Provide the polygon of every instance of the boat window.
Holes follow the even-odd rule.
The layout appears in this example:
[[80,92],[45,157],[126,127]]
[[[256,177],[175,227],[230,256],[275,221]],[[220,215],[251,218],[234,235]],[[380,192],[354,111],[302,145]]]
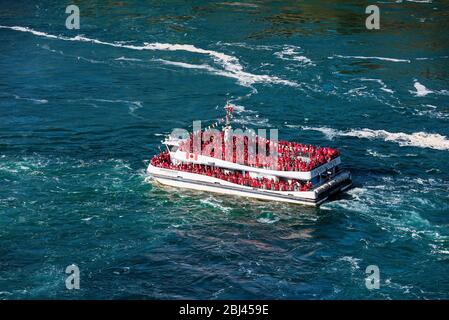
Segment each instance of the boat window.
[[178,150],[178,146],[174,145],[172,146],[170,146],[169,150],[170,148],[170,152],[176,152]]

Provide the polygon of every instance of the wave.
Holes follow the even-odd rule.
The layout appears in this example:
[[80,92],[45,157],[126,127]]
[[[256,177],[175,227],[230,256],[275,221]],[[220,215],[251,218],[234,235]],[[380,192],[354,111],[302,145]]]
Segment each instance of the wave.
[[229,100],[232,104],[234,108],[235,113],[235,117],[233,119],[234,123],[242,125],[243,129],[247,129],[246,125],[256,126],[260,128],[265,127],[271,127],[268,119],[260,117],[256,111],[246,109],[243,105],[237,104],[233,101],[238,101],[238,99],[233,100]]
[[183,62],[172,61],[163,59],[154,59],[151,61],[157,61],[167,65],[171,65],[189,69],[205,70],[213,74],[235,79],[243,86],[250,87],[255,83],[278,84],[295,87],[300,85],[292,81],[282,79],[275,76],[262,75],[258,75],[250,73],[244,71],[236,72],[223,70],[215,68],[207,64],[191,64]]
[[410,90],[408,91],[418,97],[422,97],[427,95],[430,94],[445,95],[449,95],[449,91],[447,90],[441,90],[437,91],[431,90],[427,88],[422,84],[420,83],[415,79],[414,82],[414,86],[416,90],[417,91],[412,91]]
[[132,62],[142,61],[142,59],[134,58],[129,58],[122,56],[113,60],[120,61],[134,61]]
[[217,4],[231,6],[236,6],[252,8],[256,8],[260,7],[256,4],[252,3],[233,2],[222,2]]
[[[217,74],[230,77],[237,79],[239,83],[245,86],[250,86],[251,84],[258,83],[280,84],[290,86],[299,86],[295,82],[284,80],[274,76],[252,74],[244,71],[242,66],[237,58],[217,51],[204,49],[188,44],[181,44],[159,43],[160,42],[150,43],[146,42],[142,45],[127,44],[121,41],[108,42],[79,35],[72,37],[58,36],[35,30],[27,27],[15,26],[6,26],[0,25],[0,29],[8,29],[16,31],[25,32],[46,38],[67,41],[77,41],[128,49],[141,51],[145,50],[154,51],[182,51],[210,56],[215,62],[224,69],[219,72],[213,72]],[[186,64],[180,62],[176,65],[183,67],[193,68],[194,65]],[[196,68],[208,69],[203,64]],[[212,71],[217,70],[213,68]]]
[[[420,237],[425,237],[435,244],[441,244],[441,239],[447,239],[446,232],[444,227],[427,219],[422,213],[431,208],[440,208],[446,206],[444,198],[437,200],[433,197],[436,195],[441,196],[447,194],[448,183],[443,179],[426,178],[426,179],[409,176],[394,177],[392,176],[378,176],[369,183],[365,183],[363,188],[358,187],[351,189],[347,193],[351,198],[325,203],[322,207],[330,209],[341,208],[358,213],[362,217],[368,219],[373,219],[377,226],[385,230],[391,230],[394,237],[402,237],[405,235],[415,238]],[[390,204],[391,211],[385,211],[385,204]],[[427,195],[433,195],[429,198]]]
[[429,148],[437,150],[449,150],[449,141],[447,137],[439,134],[420,132],[409,134],[400,132],[398,133],[394,133],[383,130],[375,130],[364,128],[366,129],[343,131],[325,127],[311,127],[303,126],[302,130],[312,130],[321,132],[330,140],[338,136],[343,136],[370,139],[381,139],[388,142],[394,142],[402,146],[410,146],[424,148]]
[[445,56],[429,57],[422,57],[416,58],[414,59],[418,61],[429,60],[444,59],[448,59],[449,57],[449,56],[445,55]]
[[406,0],[407,2],[422,3],[432,3],[432,0]]
[[431,60],[442,59],[448,59],[449,57],[449,56],[445,55],[446,56],[427,57],[423,57],[409,58],[408,59],[402,58],[391,58],[387,57],[369,56],[354,56],[338,55],[334,55],[327,58],[330,59],[338,58],[345,59],[365,59],[369,60],[370,59],[387,61],[392,62],[396,62],[411,63],[412,60],[419,61]]
[[246,125],[248,125],[260,127],[269,127],[271,126],[268,119],[264,118],[260,118],[258,114],[254,114],[256,115],[245,115],[238,118],[234,118],[233,121],[234,123],[242,125],[244,129],[247,129]]
[[219,200],[213,197],[209,197],[208,199],[200,199],[200,202],[205,205],[209,206],[213,208],[223,212],[226,213],[230,212],[232,209],[233,208],[222,205],[222,201]]
[[48,103],[48,100],[44,99],[40,99],[30,98],[22,97],[18,95],[12,95],[18,100],[23,100],[30,101],[36,104],[44,104]]
[[414,115],[423,116],[427,116],[431,118],[442,119],[449,119],[449,113],[441,112],[443,111],[438,111],[436,106],[428,104],[424,105],[421,105],[427,109],[424,110],[415,108],[413,113]]
[[91,63],[96,64],[105,64],[109,63],[107,61],[103,61],[87,58],[80,56],[70,55],[66,54],[61,50],[56,50],[52,49],[47,45],[40,45],[38,44],[37,46],[43,49],[53,53],[59,54],[66,57],[75,58],[75,59]]
[[394,91],[388,88],[386,84],[385,84],[383,80],[379,79],[369,78],[360,78],[357,80],[364,81],[376,82],[378,83],[382,86],[381,87],[380,89],[386,92],[393,94],[394,92]]
[[39,47],[43,49],[51,52],[61,54],[59,55],[64,55],[64,52],[61,50],[56,50],[52,49],[46,44],[43,45],[37,44],[37,47]]
[[270,218],[262,217],[260,219],[259,217],[256,221],[263,224],[272,224],[277,222],[281,219],[278,217]]
[[415,81],[414,86],[416,90],[416,92],[410,91],[410,92],[415,94],[416,96],[420,97],[425,96],[430,93],[433,93],[433,91],[428,89],[423,85],[421,84],[417,81]]
[[138,109],[143,108],[143,102],[141,101],[136,101],[122,100],[116,99],[118,100],[104,99],[90,98],[86,98],[83,100],[105,103],[120,104],[124,104],[128,106],[129,114],[134,117],[141,119],[143,118],[139,116],[134,113],[138,110]]
[[247,109],[242,104],[241,106],[240,101],[246,98],[250,98],[253,94],[257,94],[257,91],[254,87],[253,90],[249,93],[244,96],[240,96],[236,98],[232,97],[232,98],[228,100],[233,105],[235,114],[233,120],[234,123],[242,125],[243,129],[247,129],[246,125],[256,126],[260,128],[265,127],[272,127],[268,119],[260,117],[256,111]]
[[368,155],[370,155],[374,157],[383,158],[387,158],[391,157],[391,155],[387,155],[383,154],[371,149],[368,149],[366,150]]
[[105,64],[108,62],[102,61],[101,61],[93,59],[86,58],[81,56],[76,56],[77,60],[80,60],[95,64]]
[[229,43],[220,41],[216,43],[217,45],[230,46],[235,47],[239,47],[250,50],[259,50],[270,51],[275,48],[277,48],[277,46],[276,45],[272,46],[268,45],[257,45],[239,42]]
[[352,56],[338,55],[334,55],[331,57],[328,58],[331,59],[335,57],[337,58],[350,59],[365,59],[372,60],[370,59],[379,60],[393,62],[403,62],[408,63],[412,62],[408,59],[389,58],[387,57],[367,56]]
[[274,55],[283,60],[294,61],[300,62],[304,65],[308,65],[315,66],[315,64],[308,58],[302,55],[297,51],[297,47],[291,46],[284,46],[283,50],[279,52],[274,53]]
[[345,256],[338,259],[340,261],[348,262],[350,265],[352,270],[360,269],[359,263],[361,260],[362,259],[351,257],[353,256]]

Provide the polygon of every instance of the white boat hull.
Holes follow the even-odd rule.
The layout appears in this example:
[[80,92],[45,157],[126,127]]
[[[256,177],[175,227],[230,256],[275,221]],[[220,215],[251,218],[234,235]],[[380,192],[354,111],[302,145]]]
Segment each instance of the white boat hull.
[[216,178],[198,174],[161,168],[149,165],[147,172],[156,182],[165,185],[202,191],[252,198],[256,199],[283,202],[306,205],[317,206],[327,200],[330,195],[348,188],[351,184],[351,178],[349,172],[343,172],[338,175],[328,182],[311,191],[278,191],[254,188],[235,184],[227,181]]

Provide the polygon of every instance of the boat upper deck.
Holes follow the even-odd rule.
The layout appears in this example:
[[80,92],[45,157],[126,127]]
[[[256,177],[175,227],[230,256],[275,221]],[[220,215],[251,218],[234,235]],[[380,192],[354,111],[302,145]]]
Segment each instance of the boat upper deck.
[[[256,136],[248,138],[247,136],[233,136],[231,141],[225,141],[225,135],[222,130],[218,137],[206,139],[202,131],[191,135],[188,139],[174,140],[168,140],[164,143],[170,146],[170,155],[178,162],[202,164],[233,170],[246,171],[292,179],[309,180],[337,166],[341,163],[339,150],[327,147],[319,147],[311,145],[285,141],[274,142],[267,139]],[[199,151],[194,152],[194,143]],[[241,148],[237,147],[240,142]]]

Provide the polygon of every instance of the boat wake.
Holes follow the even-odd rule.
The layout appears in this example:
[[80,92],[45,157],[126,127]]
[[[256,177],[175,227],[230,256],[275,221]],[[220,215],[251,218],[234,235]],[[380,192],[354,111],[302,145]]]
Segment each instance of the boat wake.
[[371,60],[378,60],[392,62],[398,62],[409,63],[412,61],[409,59],[391,58],[387,57],[367,56],[356,56],[338,55],[334,55],[328,58],[331,59],[335,58],[348,59],[352,59]]
[[[108,99],[90,98],[86,98],[83,100],[88,101],[96,102],[104,104],[112,104],[125,105],[127,106],[129,111],[128,113],[132,116],[136,118],[142,119],[142,117],[138,116],[136,113],[137,110],[143,108],[143,102],[141,101],[119,100],[121,99],[113,100]],[[94,104],[97,108],[98,106]]]
[[[285,80],[275,76],[254,74],[244,71],[243,67],[240,63],[238,58],[221,52],[199,48],[193,45],[188,44],[152,43],[145,43],[142,45],[135,45],[120,41],[108,42],[79,35],[74,37],[58,36],[35,30],[27,27],[17,26],[6,26],[0,25],[0,29],[8,29],[16,31],[30,33],[34,35],[51,39],[67,41],[74,41],[85,42],[102,45],[141,51],[145,50],[152,51],[181,51],[210,56],[215,63],[221,66],[222,70],[214,68],[208,65],[196,65],[159,59],[160,62],[190,69],[202,69],[218,75],[229,77],[237,79],[239,84],[245,86],[250,86],[257,83],[270,84],[279,84],[296,87],[300,85],[292,81]],[[121,57],[116,60],[130,60],[130,58]]]
[[[447,182],[435,179],[425,179],[409,177],[400,178],[384,176],[382,177],[376,177],[372,184],[366,185],[362,188],[358,187],[349,190],[350,199],[343,199],[324,204],[321,208],[327,208],[332,209],[341,208],[356,214],[364,219],[375,220],[375,224],[383,230],[388,231],[396,238],[409,237],[415,239],[425,238],[429,240],[429,245],[432,249],[432,253],[444,254],[447,249],[448,237],[445,229],[426,218],[426,212],[422,211],[422,206],[433,208],[444,206],[444,202],[436,203],[428,199],[425,194],[430,194],[435,192],[443,194],[448,187]],[[385,203],[391,204],[391,211],[385,211]]]
[[449,150],[449,141],[447,137],[439,134],[432,133],[418,132],[410,134],[400,132],[398,133],[394,133],[383,130],[375,130],[364,128],[365,129],[343,131],[327,127],[314,127],[302,126],[302,130],[312,130],[321,132],[330,140],[338,136],[347,137],[353,137],[373,140],[374,139],[381,139],[388,142],[394,142],[402,146],[409,146],[439,150]]
[[142,59],[134,58],[130,58],[122,56],[113,60],[120,61],[130,61],[135,62],[140,61],[138,62],[142,61]]
[[44,104],[48,103],[48,100],[44,99],[39,99],[23,97],[13,94],[14,98],[18,100],[23,100],[30,101],[35,104]]
[[252,87],[252,85],[257,83],[274,84],[278,84],[295,87],[299,86],[297,83],[274,76],[264,75],[258,75],[246,72],[242,70],[237,71],[233,70],[230,70],[225,67],[224,70],[213,67],[207,64],[193,64],[182,62],[173,61],[161,59],[152,59],[152,61],[157,61],[167,65],[171,65],[184,68],[190,69],[194,69],[205,70],[213,74],[225,77],[232,78],[236,79],[239,84],[246,87]]

